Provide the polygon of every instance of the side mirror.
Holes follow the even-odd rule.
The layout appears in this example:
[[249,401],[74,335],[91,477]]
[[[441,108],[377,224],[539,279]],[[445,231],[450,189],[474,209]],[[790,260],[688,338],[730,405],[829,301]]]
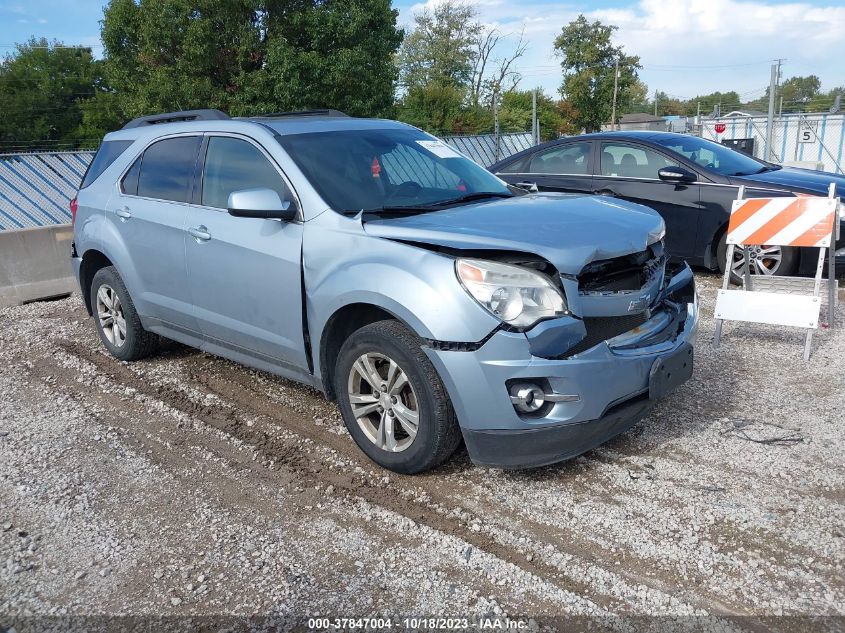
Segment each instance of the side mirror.
[[695,182],[697,178],[696,174],[682,167],[673,166],[661,168],[658,172],[658,175],[660,179],[666,182],[679,183],[688,183]]
[[282,200],[277,192],[268,188],[254,188],[235,191],[230,193],[227,206],[229,214],[236,217],[271,219],[277,219],[285,221],[290,221],[295,219],[297,215],[297,209],[295,204],[287,200]]

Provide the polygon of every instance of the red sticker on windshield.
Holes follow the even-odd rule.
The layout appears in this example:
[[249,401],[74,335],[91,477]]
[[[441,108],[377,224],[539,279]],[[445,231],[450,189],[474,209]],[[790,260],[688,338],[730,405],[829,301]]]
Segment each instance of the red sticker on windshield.
[[371,173],[374,178],[380,178],[381,166],[376,155],[372,158],[371,169]]

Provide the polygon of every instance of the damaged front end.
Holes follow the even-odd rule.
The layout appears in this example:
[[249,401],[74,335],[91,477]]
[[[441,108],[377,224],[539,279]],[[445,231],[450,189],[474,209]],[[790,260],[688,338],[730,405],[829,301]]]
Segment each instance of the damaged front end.
[[552,359],[570,359],[605,342],[613,350],[624,351],[672,343],[682,331],[695,301],[695,285],[692,272],[684,262],[667,264],[662,242],[657,242],[644,251],[621,257],[589,263],[578,275],[559,275],[573,316],[541,323],[526,334],[533,356]]
[[660,242],[641,252],[585,266],[579,275],[558,275],[570,308],[568,316],[545,320],[524,331],[500,328],[472,352],[430,350],[429,356],[444,378],[461,425],[466,446],[474,463],[510,468],[542,465],[574,457],[625,431],[644,417],[655,403],[692,376],[693,348],[698,322],[698,302],[692,270],[684,263],[667,265]]

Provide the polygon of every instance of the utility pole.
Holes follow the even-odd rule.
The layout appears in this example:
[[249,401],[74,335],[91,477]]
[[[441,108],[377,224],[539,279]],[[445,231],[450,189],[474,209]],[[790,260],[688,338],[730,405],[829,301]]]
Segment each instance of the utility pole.
[[498,111],[498,85],[495,85],[493,93],[492,101],[494,120],[494,128],[495,150],[495,161],[498,162],[500,158],[500,135]]
[[532,93],[532,140],[534,145],[539,144],[539,134],[537,112],[537,89],[535,88]]
[[769,93],[769,102],[766,129],[765,155],[765,160],[769,161],[773,160],[773,123],[775,108],[775,97],[780,61],[776,64],[772,64],[771,69]]
[[658,108],[658,92],[656,88],[655,90],[654,103],[654,114],[655,118],[657,116]]
[[616,109],[618,90],[619,68],[619,58],[617,57],[615,61],[614,80],[613,98],[612,107],[611,126],[611,130],[617,130],[616,113]]

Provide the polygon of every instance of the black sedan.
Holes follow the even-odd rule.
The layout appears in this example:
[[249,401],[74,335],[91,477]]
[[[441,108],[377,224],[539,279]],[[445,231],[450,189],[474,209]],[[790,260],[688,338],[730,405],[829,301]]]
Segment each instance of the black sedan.
[[[765,162],[711,141],[694,136],[674,133],[641,131],[596,133],[555,140],[525,150],[491,166],[490,171],[511,184],[532,190],[582,193],[614,196],[651,207],[662,215],[666,224],[666,247],[669,254],[695,265],[725,270],[725,234],[732,204],[740,186],[745,186],[746,197],[792,196],[798,194],[827,195],[831,181],[836,183],[838,196],[845,200],[845,177],[831,173],[785,167]],[[759,274],[790,275],[796,273],[814,273],[819,250],[771,246],[754,250],[752,272]],[[835,251],[837,271],[845,270],[845,229],[844,225]],[[738,250],[733,268],[738,271],[743,259]]]

